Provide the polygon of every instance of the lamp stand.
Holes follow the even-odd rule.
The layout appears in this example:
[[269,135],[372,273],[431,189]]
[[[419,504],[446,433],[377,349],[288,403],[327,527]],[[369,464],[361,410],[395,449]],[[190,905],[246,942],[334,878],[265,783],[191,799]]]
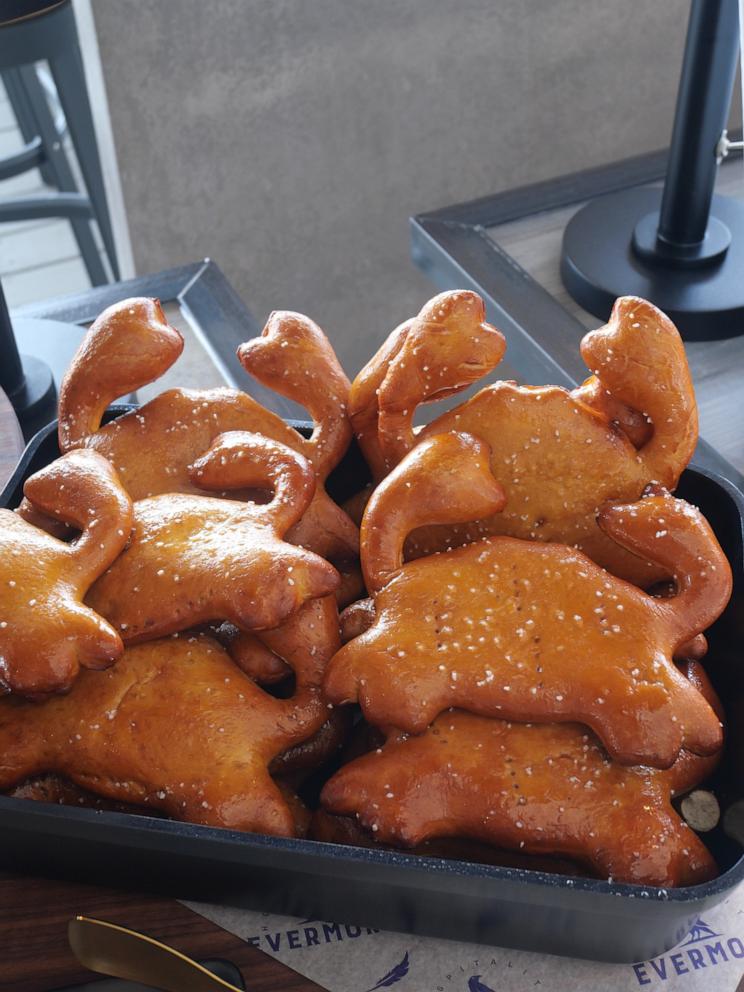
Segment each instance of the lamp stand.
[[666,180],[663,189],[651,187],[632,188],[597,199],[578,211],[564,230],[560,273],[570,295],[588,311],[606,320],[617,296],[636,295],[649,299],[669,315],[687,340],[717,339],[744,334],[744,202],[714,194],[714,186],[736,74],[739,48],[738,0],[692,0]]

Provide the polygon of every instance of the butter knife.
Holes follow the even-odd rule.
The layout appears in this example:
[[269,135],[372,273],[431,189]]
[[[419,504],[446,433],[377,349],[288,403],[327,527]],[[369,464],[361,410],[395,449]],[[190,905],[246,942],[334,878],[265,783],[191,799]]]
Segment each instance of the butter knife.
[[[68,925],[69,944],[78,961],[89,970],[114,977],[136,982],[168,992],[242,992],[236,986],[212,973],[184,954],[148,936],[118,925],[78,915]],[[322,986],[313,986],[320,990]]]

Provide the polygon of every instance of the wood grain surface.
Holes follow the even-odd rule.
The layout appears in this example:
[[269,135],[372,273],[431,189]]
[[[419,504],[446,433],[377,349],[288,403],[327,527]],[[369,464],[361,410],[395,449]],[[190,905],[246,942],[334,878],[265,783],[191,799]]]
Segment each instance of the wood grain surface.
[[12,406],[4,392],[0,388],[0,490],[4,486],[14,469],[24,447],[24,441],[20,426]]
[[241,970],[246,987],[251,992],[323,992],[322,988],[258,949],[244,942],[173,900],[66,882],[23,877],[0,873],[0,989],[4,992],[45,992],[73,984],[82,984],[101,980],[101,976],[82,968],[72,954],[67,941],[67,923],[76,915],[81,914],[121,925],[152,936],[195,959],[218,958],[229,960]]

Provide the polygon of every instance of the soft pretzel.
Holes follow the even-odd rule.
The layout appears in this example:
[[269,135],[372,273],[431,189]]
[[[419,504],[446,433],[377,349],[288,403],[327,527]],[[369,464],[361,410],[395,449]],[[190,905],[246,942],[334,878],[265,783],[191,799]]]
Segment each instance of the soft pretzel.
[[[697,439],[697,406],[682,341],[672,322],[652,304],[635,297],[618,298],[607,325],[584,336],[580,352],[594,375],[573,392],[554,386],[519,386],[513,382],[495,382],[416,432],[412,424],[417,405],[430,400],[440,373],[457,382],[459,331],[465,373],[469,372],[473,335],[456,325],[444,368],[439,367],[428,351],[382,349],[352,386],[352,399],[367,381],[377,382],[377,394],[366,393],[363,446],[375,472],[396,465],[418,440],[452,430],[471,432],[490,444],[492,472],[503,482],[509,500],[502,514],[456,526],[428,528],[410,536],[406,557],[416,557],[493,534],[575,545],[609,571],[645,587],[667,575],[613,542],[596,524],[597,509],[607,500],[636,500],[653,480],[672,490],[692,455]],[[421,337],[436,341],[436,330],[424,323]]]
[[0,509],[0,692],[10,691],[35,696],[69,689],[81,667],[102,668],[114,663],[123,650],[122,640],[113,628],[82,602],[91,584],[110,565],[127,542],[132,528],[132,504],[108,461],[96,453],[81,451],[63,456],[29,478],[23,489],[30,506],[41,514],[47,514],[80,530],[80,536],[68,545],[6,509]]
[[297,811],[271,777],[267,768],[274,758],[319,729],[327,713],[318,685],[325,660],[320,651],[297,666],[297,690],[291,699],[273,699],[238,670],[224,650],[208,636],[186,634],[127,648],[117,665],[105,672],[83,672],[70,694],[37,704],[0,701],[0,789],[5,790],[44,771],[64,775],[80,786],[106,798],[158,810],[177,820],[292,837],[297,834]]
[[672,664],[673,651],[709,626],[723,611],[731,592],[731,569],[710,528],[698,510],[658,488],[636,503],[607,505],[598,514],[603,531],[625,547],[652,560],[675,576],[677,596],[659,600],[598,567],[585,554],[564,545],[495,537],[403,565],[405,535],[420,524],[465,520],[499,512],[504,492],[491,474],[488,446],[469,435],[452,433],[425,439],[380,485],[369,503],[362,525],[363,569],[376,608],[373,627],[343,647],[329,665],[324,688],[334,704],[359,701],[369,722],[420,734],[440,712],[454,705],[482,715],[537,721],[579,721],[591,727],[617,761],[669,767],[683,746],[698,754],[713,754],[721,745],[721,726],[710,706]]
[[232,432],[219,436],[207,452],[192,465],[192,476],[203,490],[228,491],[245,487],[272,488],[276,491],[270,504],[260,505],[191,494],[165,494],[136,502],[134,509],[134,528],[129,546],[90,590],[86,601],[114,624],[126,643],[148,640],[210,621],[226,620],[245,630],[276,628],[307,600],[333,593],[339,581],[335,569],[318,555],[284,541],[283,536],[308,507],[314,493],[314,473],[307,460],[288,447],[260,435]]
[[715,761],[683,753],[670,770],[623,766],[609,760],[597,739],[583,727],[572,723],[534,725],[489,719],[457,710],[441,714],[421,736],[392,734],[383,747],[343,767],[323,788],[321,804],[332,813],[356,817],[378,842],[409,848],[438,837],[464,837],[530,854],[553,854],[588,864],[596,874],[618,881],[663,886],[697,884],[715,876],[716,866],[706,848],[674,811],[669,797],[690,788],[709,773]]
[[414,319],[405,322],[394,330],[379,350],[357,376],[351,386],[349,412],[355,435],[376,481],[380,481],[397,463],[405,452],[389,450],[380,428],[383,405],[387,417],[398,416],[411,425],[416,406],[454,395],[480,379],[500,363],[506,348],[505,339],[499,331],[485,321],[485,309],[482,299],[475,292],[459,290],[441,293],[428,302]]
[[[168,324],[158,301],[144,298],[126,300],[105,310],[91,326],[62,383],[59,406],[59,443],[62,451],[85,446],[103,453],[117,468],[133,501],[165,493],[198,493],[201,488],[189,472],[190,464],[223,432],[240,430],[258,433],[286,445],[306,457],[315,469],[318,482],[314,498],[288,535],[288,541],[302,545],[341,565],[344,572],[358,556],[358,530],[325,492],[325,479],[345,453],[352,435],[347,413],[349,384],[325,335],[313,321],[303,315],[282,311],[272,313],[261,335],[238,348],[240,363],[256,380],[305,406],[314,420],[314,432],[309,440],[244,392],[225,388],[206,390],[169,389],[134,411],[101,426],[102,415],[111,401],[160,377],[180,356],[184,342],[179,332]],[[236,493],[235,498],[256,494]]]

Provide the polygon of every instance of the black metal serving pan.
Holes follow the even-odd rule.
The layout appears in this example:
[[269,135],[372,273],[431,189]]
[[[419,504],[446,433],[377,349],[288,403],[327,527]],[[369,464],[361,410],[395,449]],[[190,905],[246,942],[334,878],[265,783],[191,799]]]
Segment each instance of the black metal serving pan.
[[[525,870],[236,832],[144,816],[58,806],[0,796],[0,863],[9,868],[164,891],[174,896],[227,902],[279,913],[610,961],[638,961],[657,956],[681,940],[697,917],[724,899],[744,877],[742,849],[718,828],[704,837],[719,864],[721,875],[706,884],[680,889],[650,888]],[[727,753],[712,785],[724,805],[744,796],[744,745],[735,716],[744,712],[744,614],[742,610],[744,497],[734,486],[706,470],[687,469],[677,492],[704,511],[731,563],[736,581],[732,602],[709,634],[710,648],[706,666],[726,708],[729,726]],[[0,506],[16,507],[26,478],[58,455],[55,423],[32,440],[0,498]],[[333,476],[332,493],[339,499],[360,489],[365,469],[357,451],[352,451]],[[127,408],[110,410],[110,417]]]

